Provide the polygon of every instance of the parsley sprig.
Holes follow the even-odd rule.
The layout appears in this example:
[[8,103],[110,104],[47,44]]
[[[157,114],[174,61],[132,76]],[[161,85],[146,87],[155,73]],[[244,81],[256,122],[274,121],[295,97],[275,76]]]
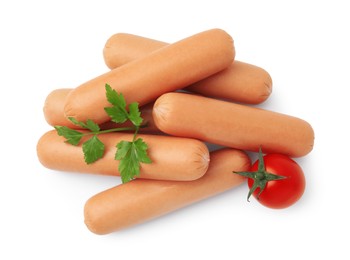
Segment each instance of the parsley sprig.
[[131,127],[121,127],[104,130],[101,130],[98,124],[89,119],[85,122],[81,122],[72,117],[68,118],[72,123],[90,131],[86,132],[82,132],[65,126],[55,126],[57,133],[65,138],[67,143],[78,146],[84,136],[91,135],[92,137],[82,143],[82,148],[84,155],[84,159],[87,164],[91,164],[104,156],[105,146],[103,143],[98,137],[99,134],[122,131],[134,130],[134,133],[132,141],[121,141],[116,145],[117,149],[115,155],[115,159],[120,161],[118,168],[123,184],[130,181],[140,174],[141,163],[150,163],[152,162],[147,153],[148,147],[142,138],[137,138],[137,135],[140,128],[146,126],[146,124],[142,124],[143,120],[139,108],[139,104],[136,102],[130,103],[127,110],[126,101],[122,93],[118,93],[107,84],[105,85],[106,93],[106,97],[108,101],[112,106],[103,108],[114,123],[123,123],[128,120],[132,122],[133,126]]

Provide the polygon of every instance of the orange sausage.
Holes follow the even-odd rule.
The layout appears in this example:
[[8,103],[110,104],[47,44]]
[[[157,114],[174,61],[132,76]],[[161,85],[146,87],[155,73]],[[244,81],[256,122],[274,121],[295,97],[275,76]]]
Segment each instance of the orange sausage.
[[[185,89],[206,96],[211,97],[249,104],[257,104],[266,100],[270,95],[272,91],[272,79],[267,71],[257,66],[235,60],[228,68],[209,77],[193,84]],[[155,51],[160,48],[167,45],[167,43],[135,35],[123,33],[119,33],[110,37],[107,41],[103,50],[103,54],[106,65],[110,68],[113,69],[133,60],[144,56],[151,52]]]
[[44,116],[47,123],[52,126],[58,125],[62,126],[66,126],[74,129],[75,128],[79,128],[79,127],[70,122],[64,115],[64,108],[65,100],[67,96],[71,91],[73,89],[65,88],[61,88],[63,89],[58,89],[51,91],[45,100],[43,110]]
[[260,146],[265,153],[280,153],[295,157],[304,156],[312,150],[314,139],[314,133],[312,128],[309,123],[298,118],[274,112],[261,109],[190,94],[180,93],[168,93],[161,96],[155,103],[153,110],[153,116],[155,123],[160,130],[170,135],[183,136],[200,139],[207,142],[244,150],[258,151]]
[[[186,181],[196,179],[200,177],[206,172],[209,161],[209,152],[207,146],[203,143],[197,140],[186,138],[164,136],[148,135],[141,135],[137,135],[144,140],[148,145],[148,154],[152,161],[152,164],[141,164],[140,178],[168,180],[181,180]],[[75,146],[65,143],[63,137],[57,135],[56,131],[52,130],[43,135],[39,140],[37,146],[37,154],[40,162],[47,168],[57,170],[75,172],[92,173],[106,175],[119,175],[118,168],[119,162],[114,159],[117,143],[122,140],[131,141],[134,134],[124,133],[111,133],[99,135],[99,139],[105,144],[105,152],[104,157],[89,165],[85,163],[81,145]],[[84,138],[81,143],[85,140]]]
[[232,174],[232,171],[244,171],[249,169],[250,165],[249,157],[242,151],[231,149],[224,149],[210,153],[211,159],[207,173],[202,177],[194,181],[186,182],[159,181],[138,179],[112,188],[102,192],[94,196],[87,201],[84,208],[85,222],[88,228],[93,232],[97,234],[106,234],[147,221],[199,201],[215,195],[237,186],[243,182],[244,178],[238,175]]
[[[67,95],[73,90],[68,88],[63,88],[61,89],[57,89],[52,91],[46,98],[43,110],[45,119],[49,125],[54,126],[58,125],[61,126],[65,126],[69,127],[73,129],[81,129],[81,127],[73,124],[64,116],[64,105]],[[140,107],[141,116],[144,119],[143,122],[147,122],[147,128],[141,128],[140,131],[142,133],[148,133],[159,134],[160,132],[156,127],[153,120],[152,113],[153,103],[151,103]],[[127,122],[122,124],[118,124],[111,121],[108,121],[100,125],[101,130],[114,128],[119,127],[128,127],[133,125],[129,122]]]
[[89,118],[93,120],[97,123],[102,123],[108,121],[108,117],[103,108],[109,105],[105,96],[105,84],[107,83],[118,92],[123,93],[127,102],[138,102],[141,106],[155,100],[159,96],[164,93],[176,90],[205,78],[226,68],[231,64],[234,58],[235,52],[232,38],[225,31],[218,29],[212,29],[192,36],[185,39],[164,47],[141,58],[115,69],[85,83],[73,90],[67,97],[64,109],[65,115],[74,117],[80,121],[85,121]]
[[106,64],[110,69],[114,69],[136,59],[146,56],[150,53],[159,49],[167,45],[167,43],[143,37],[125,33],[119,33],[111,36],[107,41],[103,50],[103,54],[104,60]]

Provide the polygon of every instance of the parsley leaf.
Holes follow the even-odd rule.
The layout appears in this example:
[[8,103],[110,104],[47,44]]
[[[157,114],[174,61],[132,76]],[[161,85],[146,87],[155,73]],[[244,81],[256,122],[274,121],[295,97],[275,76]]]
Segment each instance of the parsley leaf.
[[73,129],[71,129],[65,126],[54,126],[59,136],[64,136],[62,137],[66,138],[66,142],[76,146],[78,145],[83,135],[82,133]]
[[85,142],[83,143],[82,147],[84,155],[85,162],[88,164],[90,164],[103,157],[104,152],[105,148],[104,144],[98,139],[97,135],[94,135],[94,136]]
[[128,118],[126,113],[121,112],[120,108],[116,106],[112,106],[114,107],[105,107],[104,109],[106,113],[110,116],[111,120],[112,121],[116,123],[124,123]]
[[141,116],[141,114],[139,110],[139,104],[136,102],[129,104],[129,112],[127,111],[126,107],[126,101],[123,95],[118,93],[107,84],[105,85],[106,93],[106,97],[108,101],[112,106],[113,107],[106,107],[104,108],[106,112],[111,118],[112,121],[118,123],[123,123],[128,120],[129,120],[136,126],[140,126],[143,120]]
[[100,128],[98,124],[97,124],[93,121],[89,119],[88,119],[86,123],[86,128],[93,132],[97,132],[100,131]]
[[85,128],[85,124],[82,122],[80,122],[73,117],[68,117],[69,120],[74,124],[83,128]]
[[117,151],[115,155],[115,159],[120,161],[118,169],[120,172],[123,184],[130,181],[140,174],[140,163],[152,163],[151,159],[148,157],[147,152],[148,147],[146,143],[140,138],[136,139],[131,142],[125,141],[120,141],[117,145]]
[[106,93],[106,97],[109,103],[113,105],[112,107],[105,107],[104,109],[109,116],[110,116],[112,121],[118,123],[124,123],[128,118],[128,113],[126,109],[126,102],[124,97],[121,93],[119,94],[107,84],[105,85]]
[[97,132],[100,131],[100,127],[93,121],[89,119],[85,122],[87,123],[81,122],[72,117],[68,117],[69,120],[74,124],[81,127],[89,130],[93,132]]
[[136,126],[140,126],[143,120],[141,116],[141,112],[139,110],[139,104],[136,102],[134,102],[129,105],[129,112],[128,117],[131,122]]

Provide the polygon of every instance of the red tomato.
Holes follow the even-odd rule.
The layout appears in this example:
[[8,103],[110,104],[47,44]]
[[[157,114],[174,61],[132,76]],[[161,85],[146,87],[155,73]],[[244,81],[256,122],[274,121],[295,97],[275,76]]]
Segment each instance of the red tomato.
[[259,154],[259,158],[251,167],[250,171],[244,172],[233,172],[243,176],[248,177],[248,185],[250,189],[248,196],[248,202],[251,195],[252,195],[264,206],[271,208],[279,209],[289,207],[299,200],[303,194],[305,189],[305,179],[303,171],[297,163],[286,155],[278,154],[268,154],[263,156],[260,148]]
[[[302,168],[293,160],[287,156],[280,154],[268,154],[263,157],[266,172],[277,175],[286,177],[285,179],[273,180],[267,182],[265,187],[258,198],[258,195],[260,190],[259,186],[253,193],[253,196],[259,200],[258,201],[266,207],[278,209],[289,207],[298,201],[303,194],[305,189],[305,177]],[[259,159],[251,166],[251,172],[257,171],[259,166]],[[254,179],[248,177],[248,185],[250,189],[253,187]]]

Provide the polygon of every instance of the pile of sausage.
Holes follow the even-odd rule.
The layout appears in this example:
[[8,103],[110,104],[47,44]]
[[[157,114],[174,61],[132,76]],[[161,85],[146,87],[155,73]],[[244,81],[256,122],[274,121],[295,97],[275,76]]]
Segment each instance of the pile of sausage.
[[[272,81],[270,75],[262,68],[235,60],[235,50],[232,37],[226,32],[220,29],[211,29],[170,44],[134,35],[122,33],[115,34],[108,39],[104,48],[104,60],[110,71],[86,82],[74,89],[58,89],[51,92],[45,101],[44,110],[45,119],[52,126],[58,125],[76,128],[66,117],[73,117],[82,122],[92,118],[103,130],[115,126],[103,109],[109,105],[105,95],[105,84],[108,84],[118,92],[123,94],[127,102],[139,102],[142,116],[149,126],[141,130],[140,136],[148,145],[152,164],[142,164],[140,176],[136,179],[101,192],[88,200],[84,208],[85,222],[88,228],[96,234],[107,234],[151,219],[232,188],[242,183],[245,179],[231,171],[244,171],[249,169],[251,162],[245,151],[257,152],[260,146],[265,153],[281,153],[293,157],[301,157],[309,153],[313,148],[314,134],[312,127],[304,120],[291,116],[250,106],[248,104],[259,104],[268,98],[272,89]],[[99,137],[106,147],[104,157],[92,164],[85,164],[81,147],[68,144],[53,130],[44,134],[37,143],[38,158],[45,167],[56,170],[113,175],[119,175],[118,162],[114,158],[117,143],[122,140],[132,140],[133,133],[113,133],[103,134]],[[218,149],[210,152],[208,148],[210,144],[218,145]]]

